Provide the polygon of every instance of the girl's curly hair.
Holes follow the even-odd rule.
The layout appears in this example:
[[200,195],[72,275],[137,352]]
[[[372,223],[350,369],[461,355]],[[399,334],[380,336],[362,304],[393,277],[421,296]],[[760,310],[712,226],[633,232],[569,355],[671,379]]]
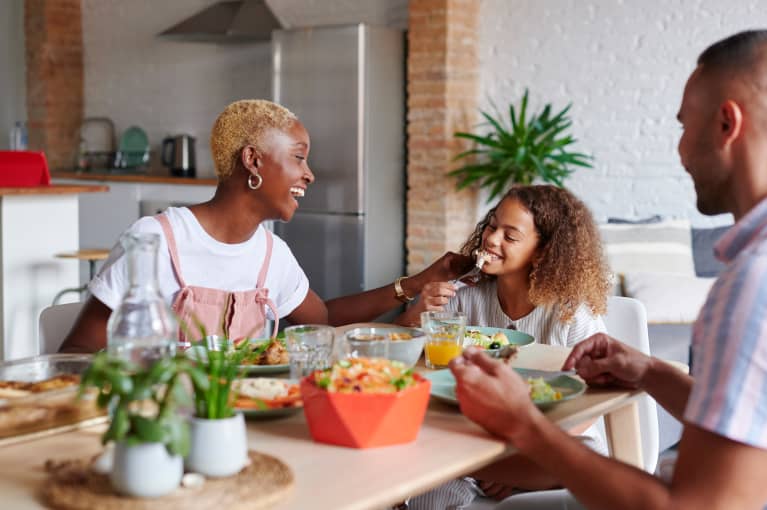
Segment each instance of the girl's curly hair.
[[476,250],[481,248],[483,232],[503,200],[516,200],[532,214],[539,241],[537,256],[533,259],[530,280],[529,298],[532,304],[546,306],[559,305],[561,322],[569,322],[580,305],[585,303],[595,315],[603,315],[606,311],[607,296],[611,286],[608,268],[605,261],[599,233],[590,212],[584,203],[567,190],[550,185],[513,186],[477,225],[474,231],[461,249],[462,254],[469,256]]

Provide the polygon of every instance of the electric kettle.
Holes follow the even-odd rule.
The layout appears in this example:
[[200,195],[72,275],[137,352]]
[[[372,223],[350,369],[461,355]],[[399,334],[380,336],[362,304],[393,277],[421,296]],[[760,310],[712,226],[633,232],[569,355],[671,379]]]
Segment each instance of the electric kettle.
[[195,138],[190,135],[184,134],[167,137],[162,141],[161,163],[170,169],[171,175],[182,177],[194,177],[196,172],[195,163]]

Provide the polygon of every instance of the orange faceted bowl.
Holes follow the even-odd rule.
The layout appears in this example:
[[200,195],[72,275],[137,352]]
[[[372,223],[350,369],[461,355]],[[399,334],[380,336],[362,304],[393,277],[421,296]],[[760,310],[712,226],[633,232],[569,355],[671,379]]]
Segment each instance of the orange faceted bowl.
[[337,393],[325,391],[307,377],[301,379],[300,386],[306,419],[313,439],[318,442],[355,448],[369,448],[407,443],[415,440],[425,415],[430,393],[430,382],[419,375],[413,374],[419,384],[399,392],[378,394],[367,393]]

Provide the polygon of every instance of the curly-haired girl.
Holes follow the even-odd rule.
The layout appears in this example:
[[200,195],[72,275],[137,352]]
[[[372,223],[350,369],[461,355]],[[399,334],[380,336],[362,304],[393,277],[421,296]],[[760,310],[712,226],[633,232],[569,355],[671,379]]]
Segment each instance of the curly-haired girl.
[[[468,324],[515,329],[531,334],[539,343],[570,346],[596,333],[606,331],[601,315],[605,313],[610,282],[597,228],[587,207],[569,191],[549,185],[513,186],[494,208],[490,210],[461,249],[463,255],[479,254],[486,259],[479,282],[474,286],[464,286],[458,289],[451,282],[438,282],[425,285],[418,303],[400,316],[400,323],[415,322],[423,310],[449,310],[465,312]],[[454,480],[410,500],[410,508],[417,510],[436,508],[462,508],[480,494],[500,500],[520,490],[539,490],[559,486],[558,481],[542,471],[529,459],[513,456],[492,464],[473,474],[473,478]],[[570,432],[580,436],[592,448],[605,454],[604,438],[590,422]]]
[[466,313],[468,324],[516,329],[532,335],[539,343],[569,346],[605,329],[600,316],[605,313],[607,296],[610,286],[608,269],[604,261],[599,234],[588,208],[568,190],[549,185],[513,186],[478,224],[461,250],[463,255],[480,252],[486,259],[478,285],[458,288],[451,282],[435,282],[424,286],[419,303],[409,309],[401,318],[401,322],[416,322],[421,310],[454,310]]

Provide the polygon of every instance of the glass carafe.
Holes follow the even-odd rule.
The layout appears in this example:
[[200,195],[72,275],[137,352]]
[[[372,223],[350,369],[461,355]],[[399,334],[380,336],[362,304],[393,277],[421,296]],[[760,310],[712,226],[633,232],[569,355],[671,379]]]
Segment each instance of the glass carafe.
[[178,325],[172,312],[159,291],[157,272],[157,260],[160,237],[156,234],[143,233],[139,234],[124,234],[120,240],[127,258],[130,285],[121,302],[112,312],[107,325],[107,346],[110,353],[131,361],[145,368],[160,358],[174,355],[178,336]]

